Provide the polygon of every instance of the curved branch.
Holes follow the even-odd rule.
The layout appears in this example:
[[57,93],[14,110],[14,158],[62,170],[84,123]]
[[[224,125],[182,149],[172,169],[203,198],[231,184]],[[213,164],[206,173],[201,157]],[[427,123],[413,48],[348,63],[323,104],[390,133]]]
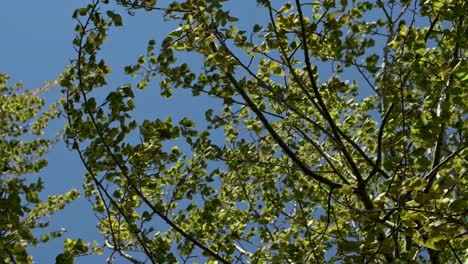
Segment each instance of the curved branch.
[[[307,166],[288,146],[279,135],[273,128],[267,119],[262,112],[251,99],[245,91],[231,74],[227,73],[226,74],[229,80],[237,91],[252,110],[257,116],[270,134],[277,143],[282,149],[299,167],[307,176],[309,176],[315,180],[322,183],[334,188],[341,188],[342,184],[337,183],[314,172],[310,170]],[[211,45],[213,52],[217,52],[217,48],[215,46],[212,42]]]

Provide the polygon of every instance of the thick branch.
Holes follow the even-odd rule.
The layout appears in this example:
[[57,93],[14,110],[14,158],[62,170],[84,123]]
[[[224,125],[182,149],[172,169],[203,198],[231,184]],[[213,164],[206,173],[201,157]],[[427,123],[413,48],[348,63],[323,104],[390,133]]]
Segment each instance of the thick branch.
[[[247,104],[257,116],[260,120],[264,126],[273,138],[282,149],[298,166],[307,176],[309,176],[315,180],[322,183],[334,188],[338,188],[342,187],[342,184],[337,183],[314,172],[310,170],[306,164],[293,152],[278,134],[271,125],[260,109],[256,105],[245,91],[237,81],[232,74],[227,73],[226,75],[231,83]],[[211,43],[211,47],[213,50],[213,52],[217,52],[217,49],[214,43]]]
[[304,59],[306,66],[306,70],[310,80],[315,97],[323,113],[324,117],[327,121],[331,128],[334,134],[338,144],[345,158],[354,174],[356,178],[358,183],[358,187],[356,190],[357,195],[360,196],[363,203],[367,210],[373,209],[374,207],[372,202],[366,190],[365,182],[354,160],[351,156],[343,142],[341,141],[341,137],[337,127],[330,114],[327,108],[319,91],[319,89],[316,83],[311,64],[309,50],[307,44],[306,31],[304,23],[304,18],[301,5],[300,0],[296,0],[296,4],[298,12],[301,28],[301,33],[302,43],[304,54]]

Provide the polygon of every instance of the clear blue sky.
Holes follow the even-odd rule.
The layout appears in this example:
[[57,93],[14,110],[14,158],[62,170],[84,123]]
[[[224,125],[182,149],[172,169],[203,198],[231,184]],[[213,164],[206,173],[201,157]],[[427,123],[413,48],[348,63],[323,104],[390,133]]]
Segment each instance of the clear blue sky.
[[[74,1],[52,0],[19,2],[11,0],[2,1],[0,12],[0,36],[2,41],[0,51],[0,71],[9,74],[12,82],[22,81],[26,88],[42,87],[45,81],[56,79],[62,70],[69,64],[69,60],[76,55],[71,44],[74,34],[75,22],[70,18],[74,9],[88,3],[88,1]],[[152,38],[159,40],[168,32],[174,29],[174,25],[163,24],[158,14],[139,13],[136,17],[124,17],[124,27],[117,29],[110,33],[109,39],[103,49],[103,55],[114,71],[110,76],[110,86],[117,86],[131,81],[121,73],[123,66],[134,63],[139,55],[145,52],[147,41]],[[40,197],[45,200],[48,195],[64,193],[73,187],[81,190],[81,180],[85,171],[76,154],[67,150],[64,144],[60,141],[48,155],[49,165],[40,175],[45,182],[45,188]],[[82,197],[51,218],[51,230],[57,230],[63,227],[67,230],[63,237],[80,238],[86,241],[94,239],[102,242],[95,227],[96,221],[89,202]],[[136,102],[139,107],[141,117],[152,119],[158,118],[165,119],[167,115],[182,116],[189,111],[194,116],[203,117],[204,110],[199,106],[205,102],[201,97],[188,104],[189,96],[183,96],[177,100],[166,101],[157,97],[159,91],[154,83],[145,94],[137,94]],[[30,249],[36,263],[54,263],[56,255],[63,252],[63,239],[55,239],[49,242]],[[249,23],[259,18],[254,0],[230,7],[234,14],[243,17],[242,21]],[[105,257],[87,257],[76,259],[75,263],[101,263],[105,261]],[[49,103],[58,98],[60,88],[55,88],[46,96]],[[63,125],[64,119],[52,123],[48,133],[52,133]],[[264,13],[261,18],[266,18]]]

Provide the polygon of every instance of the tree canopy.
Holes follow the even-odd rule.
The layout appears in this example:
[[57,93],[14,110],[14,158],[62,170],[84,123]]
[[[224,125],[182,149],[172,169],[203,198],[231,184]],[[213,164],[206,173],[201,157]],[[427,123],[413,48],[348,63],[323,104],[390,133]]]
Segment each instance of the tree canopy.
[[[87,172],[84,178],[84,194],[93,204],[103,241],[91,244],[79,239],[65,239],[64,253],[57,256],[57,263],[72,263],[74,258],[89,254],[108,254],[110,263],[115,259],[134,263],[185,263],[189,262],[226,263],[462,263],[467,256],[467,183],[468,153],[467,147],[468,85],[466,0],[412,1],[408,0],[368,1],[351,0],[279,1],[256,0],[258,21],[246,23],[229,9],[229,5],[243,5],[244,1],[210,0],[161,1],[149,0],[94,0],[73,14],[76,24],[73,43],[77,55],[58,80],[64,94],[63,113],[68,122],[64,138],[71,149],[77,152]],[[133,65],[122,66],[123,72],[136,81],[111,87],[108,83],[112,70],[102,52],[106,39],[111,38],[114,28],[125,29],[126,19],[146,12],[162,18],[159,22],[174,25],[174,30],[162,38],[151,39]],[[145,107],[135,102],[135,92],[158,92],[170,101],[185,92],[194,104],[205,103],[206,113],[195,120],[190,112],[180,118],[147,114],[142,120],[135,115]],[[142,26],[142,30],[157,31],[156,24]]]
[[60,230],[44,233],[38,238],[34,236],[32,231],[39,232],[35,229],[48,227],[49,221],[46,217],[63,208],[68,203],[77,198],[80,193],[76,190],[71,190],[63,195],[50,195],[47,201],[41,201],[39,194],[44,188],[42,178],[30,179],[48,164],[45,155],[56,139],[41,137],[50,120],[56,118],[59,112],[59,102],[44,110],[44,100],[39,95],[44,92],[45,88],[24,91],[21,83],[8,85],[9,75],[0,72],[0,203],[0,263],[32,263],[32,258],[27,251],[27,246],[36,245],[42,242],[46,242],[51,238],[59,237],[64,232]]

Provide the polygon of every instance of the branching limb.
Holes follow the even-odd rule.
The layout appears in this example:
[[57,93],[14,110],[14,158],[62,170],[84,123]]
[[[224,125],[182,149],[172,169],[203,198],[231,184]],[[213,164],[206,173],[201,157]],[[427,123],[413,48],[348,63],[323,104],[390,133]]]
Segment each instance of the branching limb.
[[144,262],[138,260],[132,256],[128,254],[122,250],[118,248],[110,243],[107,237],[106,237],[104,242],[107,248],[117,251],[121,256],[128,260],[133,264],[144,264]]

